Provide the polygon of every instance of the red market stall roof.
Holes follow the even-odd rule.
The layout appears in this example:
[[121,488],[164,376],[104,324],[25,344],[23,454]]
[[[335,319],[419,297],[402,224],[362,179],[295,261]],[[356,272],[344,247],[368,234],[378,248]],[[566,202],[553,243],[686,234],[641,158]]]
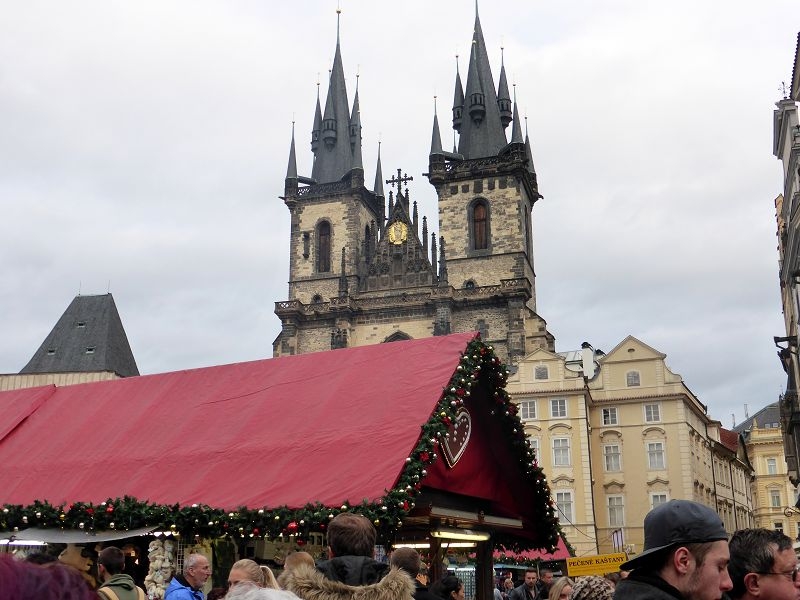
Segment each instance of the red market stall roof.
[[562,537],[559,536],[557,548],[552,552],[548,552],[544,550],[529,550],[517,552],[507,552],[495,551],[493,555],[496,563],[511,564],[523,564],[534,563],[538,561],[548,562],[553,561],[565,560],[570,557],[570,553]]
[[[322,519],[330,508],[375,503],[388,514],[413,508],[413,497],[426,486],[497,499],[500,512],[517,516],[541,529],[533,537],[544,546],[555,543],[555,517],[545,480],[525,443],[524,433],[504,390],[505,375],[493,353],[473,332],[63,387],[52,386],[0,393],[0,504],[13,507],[12,516],[32,525],[69,524],[91,519],[102,527],[124,510],[140,519],[139,526],[153,522],[155,508],[127,503],[127,497],[170,508],[179,529],[189,527],[180,518],[201,522],[194,505],[228,511],[230,526],[240,527],[238,508],[277,510],[268,513],[283,524],[293,515],[286,510],[314,504],[313,519]],[[473,383],[495,398],[484,399],[483,413],[490,401],[507,429],[482,436],[483,418],[476,415],[471,445],[460,476],[435,455],[447,426],[455,427],[457,407],[479,402],[469,394]],[[243,522],[251,533],[262,531],[268,523],[256,524],[255,512]],[[509,479],[510,473],[529,480],[527,487]],[[0,530],[14,521],[0,513]],[[498,445],[491,442],[496,437],[507,441]]]

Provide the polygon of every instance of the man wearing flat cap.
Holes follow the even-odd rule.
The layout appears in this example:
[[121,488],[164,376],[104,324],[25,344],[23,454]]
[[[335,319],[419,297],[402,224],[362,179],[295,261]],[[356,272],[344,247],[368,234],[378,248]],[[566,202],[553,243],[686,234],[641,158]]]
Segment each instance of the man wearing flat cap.
[[718,514],[707,506],[687,500],[672,500],[655,508],[646,515],[644,522],[644,549],[640,554],[620,566],[621,570],[632,571],[627,578],[619,582],[614,593],[614,600],[718,600],[733,587],[727,568],[729,560],[728,535]]

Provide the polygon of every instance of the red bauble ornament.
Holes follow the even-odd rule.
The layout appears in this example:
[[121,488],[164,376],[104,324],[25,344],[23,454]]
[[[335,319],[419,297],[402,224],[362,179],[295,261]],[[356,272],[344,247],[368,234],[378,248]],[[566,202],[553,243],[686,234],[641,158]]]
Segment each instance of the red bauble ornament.
[[462,388],[458,388],[456,391],[456,395],[460,397],[463,397],[465,394],[465,390]]
[[91,516],[92,515],[94,514],[94,509],[92,508],[87,508],[86,511],[87,514]]
[[287,530],[291,533],[292,533],[296,532],[298,528],[298,524],[296,522],[292,521],[287,526]]
[[307,543],[302,539],[297,539],[296,542],[297,545],[302,547],[303,546]]
[[253,531],[253,535],[258,536],[260,535],[260,530],[258,528],[254,528]]
[[403,510],[408,511],[409,509],[409,505],[408,501],[404,501],[403,504]]
[[324,531],[326,529],[326,525],[323,523],[322,522],[319,526],[320,530]]
[[420,453],[420,460],[424,462],[428,462],[430,457],[429,453],[426,451],[424,451]]
[[110,505],[106,507],[106,513],[113,513],[114,509],[114,507]]

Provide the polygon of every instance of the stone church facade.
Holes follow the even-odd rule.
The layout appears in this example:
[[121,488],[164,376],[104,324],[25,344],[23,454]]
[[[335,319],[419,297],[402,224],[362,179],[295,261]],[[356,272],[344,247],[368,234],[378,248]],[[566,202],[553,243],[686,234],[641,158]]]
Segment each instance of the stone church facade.
[[[428,177],[438,196],[439,236],[428,232],[428,222],[419,215],[401,170],[384,181],[379,154],[374,185],[366,188],[361,153],[361,130],[358,91],[349,107],[338,38],[324,109],[318,96],[311,143],[314,159],[311,177],[298,175],[293,134],[283,198],[291,218],[289,292],[287,300],[276,302],[275,312],[282,322],[281,332],[273,343],[273,355],[279,356],[476,330],[511,364],[538,348],[553,350],[554,340],[536,309],[531,209],[540,196],[528,137],[523,135],[516,102],[510,95],[504,65],[496,89],[479,20],[477,13],[465,87],[457,71],[452,119],[459,141],[453,152],[443,151],[438,116],[434,115]],[[383,182],[391,185],[387,198]]]

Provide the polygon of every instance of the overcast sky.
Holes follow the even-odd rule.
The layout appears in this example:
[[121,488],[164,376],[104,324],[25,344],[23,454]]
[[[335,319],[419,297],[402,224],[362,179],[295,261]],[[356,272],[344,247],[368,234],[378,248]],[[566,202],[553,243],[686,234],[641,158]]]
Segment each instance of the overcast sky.
[[[0,0],[0,328],[0,372],[19,372],[76,294],[113,293],[141,373],[146,374],[270,357],[280,325],[273,302],[287,299],[289,213],[281,199],[293,119],[297,127],[298,171],[311,175],[310,137],[318,78],[324,82],[333,58],[336,36],[336,1],[146,0],[142,2]],[[562,352],[587,341],[608,352],[630,333],[667,355],[667,362],[725,427],[777,399],[785,382],[771,337],[784,334],[778,287],[774,199],[782,190],[780,163],[772,156],[772,114],[782,81],[790,82],[800,20],[798,1],[507,0],[482,3],[480,16],[497,83],[503,45],[507,72],[528,122],[542,199],[534,208],[538,308]],[[410,192],[435,226],[435,192],[425,179],[435,94],[446,147],[452,144],[449,122],[457,53],[464,74],[474,21],[472,0],[341,1],[341,45],[351,103],[358,72],[366,182],[372,184],[379,138],[386,177],[399,167],[414,177]]]

